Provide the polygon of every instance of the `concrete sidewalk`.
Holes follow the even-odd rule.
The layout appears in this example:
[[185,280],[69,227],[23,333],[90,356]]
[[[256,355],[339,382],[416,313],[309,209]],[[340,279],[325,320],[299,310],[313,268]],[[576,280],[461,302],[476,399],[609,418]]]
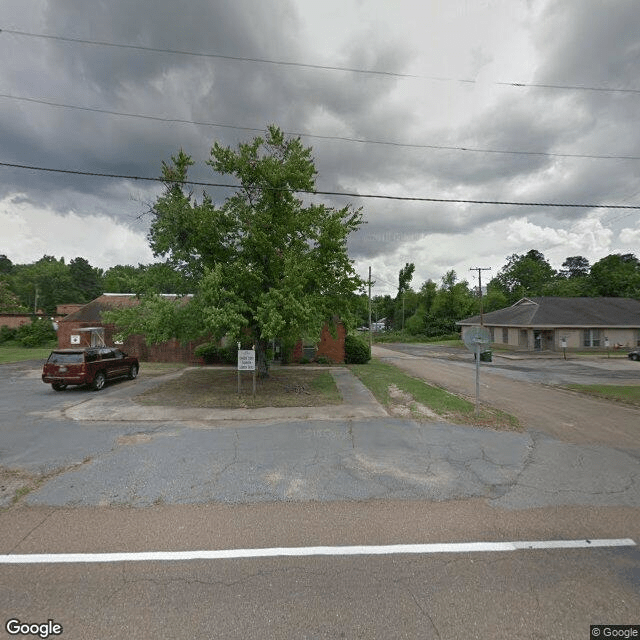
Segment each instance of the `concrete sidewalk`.
[[186,368],[177,373],[156,377],[150,380],[138,379],[132,384],[109,388],[104,392],[85,401],[62,410],[64,416],[76,421],[178,421],[212,423],[234,421],[258,421],[265,423],[299,420],[341,420],[355,418],[384,417],[389,415],[362,382],[345,367],[328,368],[335,381],[343,400],[343,404],[314,407],[269,407],[252,409],[192,408],[142,405],[135,402],[134,398],[145,390],[154,386],[172,377],[178,377],[191,368]]

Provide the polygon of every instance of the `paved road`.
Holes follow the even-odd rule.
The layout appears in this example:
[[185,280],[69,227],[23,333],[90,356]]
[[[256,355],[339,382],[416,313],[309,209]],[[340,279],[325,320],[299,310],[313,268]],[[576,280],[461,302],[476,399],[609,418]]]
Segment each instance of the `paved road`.
[[[16,505],[0,513],[0,554],[213,549],[479,541],[620,538],[640,539],[639,453],[622,445],[558,440],[541,431],[497,432],[443,423],[421,424],[377,414],[342,417],[326,413],[324,420],[290,417],[284,424],[245,415],[235,422],[210,416],[147,415],[135,422],[108,407],[130,408],[130,397],[158,380],[149,378],[114,384],[99,394],[81,390],[56,394],[40,382],[38,370],[26,365],[0,367],[0,461],[5,499],[22,483],[33,487]],[[0,565],[0,615],[31,621],[55,620],[64,625],[63,638],[361,637],[365,638],[588,637],[588,623],[633,621],[640,609],[639,554],[636,546],[612,549],[522,551],[506,553],[329,557],[54,565]],[[346,393],[358,394],[354,380],[342,379]],[[360,395],[362,407],[371,400]]]

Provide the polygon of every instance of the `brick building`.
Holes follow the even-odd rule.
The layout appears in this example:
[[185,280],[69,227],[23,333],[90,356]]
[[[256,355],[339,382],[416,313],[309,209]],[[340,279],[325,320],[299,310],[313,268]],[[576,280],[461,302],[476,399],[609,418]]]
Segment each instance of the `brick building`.
[[[131,336],[122,342],[118,341],[117,332],[113,324],[105,323],[102,318],[102,312],[114,309],[135,306],[140,302],[136,294],[124,294],[106,293],[61,319],[58,323],[58,348],[68,348],[76,346],[89,346],[97,344],[104,344],[108,346],[119,346],[126,352],[137,357],[140,361],[157,362],[176,362],[203,363],[194,354],[195,347],[209,340],[190,341],[184,345],[175,338],[160,344],[148,345],[143,335]],[[345,329],[343,323],[336,323],[337,338],[332,336],[328,326],[323,327],[320,342],[315,345],[300,340],[294,349],[292,359],[295,363],[306,357],[310,359],[322,356],[336,363],[344,362],[344,347]],[[179,297],[163,294],[174,299]]]

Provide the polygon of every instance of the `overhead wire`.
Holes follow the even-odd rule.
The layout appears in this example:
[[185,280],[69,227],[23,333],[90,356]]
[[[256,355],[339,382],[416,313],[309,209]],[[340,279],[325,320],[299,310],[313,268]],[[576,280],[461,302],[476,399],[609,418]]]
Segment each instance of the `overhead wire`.
[[[481,84],[475,79],[471,79],[403,73],[384,70],[359,68],[334,65],[325,65],[283,60],[275,60],[266,58],[242,56],[234,56],[225,54],[182,50],[86,39],[0,28],[0,33],[6,33],[18,36],[51,40],[86,45],[118,48],[186,56],[218,59],[302,68],[363,74],[395,78],[422,79],[470,84]],[[635,94],[640,96],[640,89],[617,87],[601,87],[585,85],[578,85],[543,83],[530,83],[511,81],[494,81],[487,84],[519,88],[533,88],[544,89]]]
[[[640,161],[640,156],[627,155],[563,153],[539,151],[496,149],[461,146],[429,144],[425,143],[408,143],[385,140],[378,140],[292,131],[283,131],[287,135],[297,137],[364,144],[368,144],[407,148],[494,154],[590,159]],[[21,96],[5,93],[0,93],[0,98],[49,106],[95,113],[163,122],[220,128],[243,131],[261,132],[265,129],[207,121],[201,121],[151,115],[75,105],[49,100]]]
[[[256,186],[263,190],[286,191],[306,194],[368,199],[381,199],[385,200],[463,204],[476,204],[560,208],[589,208],[635,210],[640,210],[640,205],[628,205],[593,203],[564,203],[509,201],[473,199],[424,197],[414,196],[397,196],[382,194],[366,194],[355,192],[318,190],[284,189]],[[79,175],[83,176],[158,182],[166,183],[166,179],[131,175],[93,172],[77,170],[52,168],[5,162],[0,162],[0,166],[38,171]],[[243,186],[239,184],[219,183],[189,180],[184,180],[179,183],[188,185],[238,189]]]

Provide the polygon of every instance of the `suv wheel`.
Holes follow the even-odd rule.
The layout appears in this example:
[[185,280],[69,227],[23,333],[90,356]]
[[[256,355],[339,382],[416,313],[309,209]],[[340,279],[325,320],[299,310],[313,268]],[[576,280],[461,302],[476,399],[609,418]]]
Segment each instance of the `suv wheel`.
[[138,374],[138,366],[134,364],[130,367],[128,374],[128,378],[132,380],[136,378]]
[[54,391],[61,391],[65,389],[67,385],[63,383],[57,382],[56,382],[51,385]]
[[104,387],[106,380],[104,372],[100,371],[95,374],[92,384],[92,388],[97,391],[101,390]]

